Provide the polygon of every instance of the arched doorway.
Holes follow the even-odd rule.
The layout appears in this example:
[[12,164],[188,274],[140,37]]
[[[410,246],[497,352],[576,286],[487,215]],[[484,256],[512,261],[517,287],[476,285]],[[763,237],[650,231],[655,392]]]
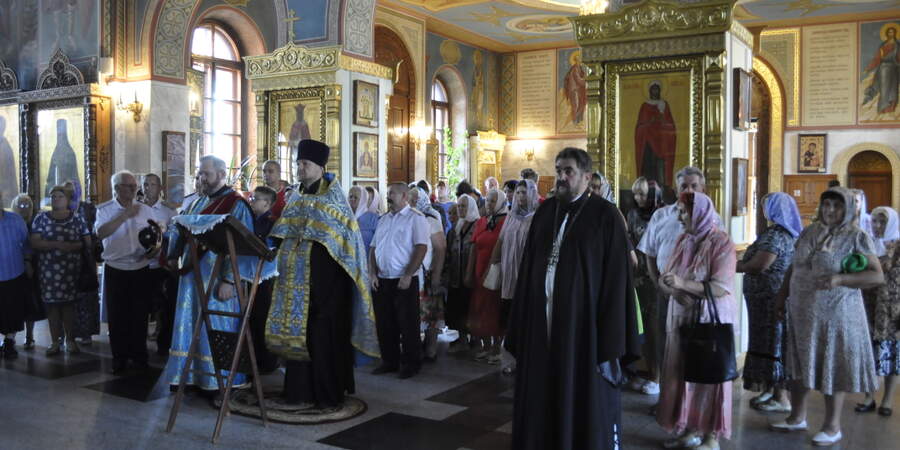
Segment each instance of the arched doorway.
[[394,91],[390,98],[387,119],[388,134],[387,171],[387,183],[415,181],[415,154],[410,138],[409,128],[415,113],[415,89],[416,83],[412,58],[399,36],[389,28],[382,26],[376,26],[374,35],[375,55],[375,62],[395,69]]
[[750,209],[756,211],[756,232],[764,230],[767,224],[763,208],[758,207],[760,201],[769,191],[769,181],[770,145],[772,122],[772,116],[771,112],[772,104],[768,88],[760,76],[753,76],[752,85],[751,118],[756,122],[756,128],[749,133],[750,149],[750,158],[753,165],[753,173],[755,180],[753,204]]
[[858,153],[852,157],[849,163],[847,173],[848,187],[856,189],[862,189],[865,193],[869,210],[878,206],[892,206],[892,174],[890,161],[881,153],[871,150],[867,150]]

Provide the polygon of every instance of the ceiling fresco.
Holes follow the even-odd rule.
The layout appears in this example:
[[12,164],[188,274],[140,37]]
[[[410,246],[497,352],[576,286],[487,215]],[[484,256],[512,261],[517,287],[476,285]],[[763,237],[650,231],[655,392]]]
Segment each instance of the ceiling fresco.
[[[429,18],[429,31],[434,31],[496,51],[506,51],[513,49],[575,45],[571,26],[567,18],[578,14],[580,0],[382,0],[383,3],[399,6]],[[738,0],[734,14],[742,24],[762,24],[787,20],[809,21],[826,21],[830,18],[852,14],[900,14],[900,0]],[[609,3],[621,5],[625,0],[614,0]]]

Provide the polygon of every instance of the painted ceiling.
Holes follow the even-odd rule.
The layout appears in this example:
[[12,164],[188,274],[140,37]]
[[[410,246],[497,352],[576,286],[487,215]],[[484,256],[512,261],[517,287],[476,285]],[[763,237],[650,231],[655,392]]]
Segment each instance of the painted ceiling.
[[[396,5],[428,17],[430,30],[495,50],[508,50],[512,48],[562,46],[556,44],[574,44],[571,26],[566,18],[578,14],[580,0],[383,0],[384,3]],[[788,20],[826,20],[830,17],[853,14],[889,12],[894,11],[900,15],[900,0],[738,0],[735,15],[744,24],[758,24]],[[623,0],[614,0],[610,2],[622,4]]]

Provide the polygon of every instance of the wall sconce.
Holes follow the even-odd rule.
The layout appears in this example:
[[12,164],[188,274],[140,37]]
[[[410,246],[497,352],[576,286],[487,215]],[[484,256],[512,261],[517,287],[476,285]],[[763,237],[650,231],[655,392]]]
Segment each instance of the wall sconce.
[[432,134],[432,128],[421,123],[418,123],[410,128],[410,134],[414,142],[417,147],[427,144]]
[[526,148],[524,153],[525,153],[526,160],[531,161],[535,160],[534,159],[534,155],[535,151],[534,152],[534,147],[529,147],[527,148]]
[[581,0],[580,5],[580,15],[586,15],[601,14],[606,12],[609,6],[609,0]]
[[116,106],[118,110],[124,111],[131,112],[133,116],[133,120],[140,123],[143,104],[137,100],[137,94],[135,93],[134,97],[134,101],[128,104],[124,104],[122,100],[121,94],[120,94],[118,102]]

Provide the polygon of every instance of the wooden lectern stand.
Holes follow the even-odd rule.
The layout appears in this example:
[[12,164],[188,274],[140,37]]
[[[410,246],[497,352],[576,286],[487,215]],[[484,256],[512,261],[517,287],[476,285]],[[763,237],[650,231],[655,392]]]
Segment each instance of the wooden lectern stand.
[[[216,443],[220,433],[224,418],[228,413],[230,395],[235,374],[239,372],[251,374],[260,408],[263,425],[267,427],[268,423],[252,339],[248,329],[249,318],[265,261],[274,259],[275,252],[270,249],[239,221],[229,216],[205,233],[195,235],[182,227],[189,248],[191,261],[198,262],[200,258],[200,245],[216,254],[212,275],[204,290],[200,265],[194,262],[192,269],[194,284],[200,309],[200,313],[195,323],[186,363],[182,369],[176,397],[170,413],[166,431],[170,432],[174,426],[184,395],[186,378],[190,372],[216,377],[222,401],[211,442]],[[239,304],[238,312],[217,311],[209,309],[209,299],[226,258],[230,258]],[[202,357],[198,351],[201,328],[204,323],[207,332],[215,374],[193,367],[193,359]],[[249,296],[240,280],[237,256],[250,256],[259,258]],[[239,320],[239,333],[213,330],[209,317],[213,315],[235,318]],[[249,361],[243,353],[244,348],[249,352]],[[222,370],[228,370],[227,380],[222,374]]]

